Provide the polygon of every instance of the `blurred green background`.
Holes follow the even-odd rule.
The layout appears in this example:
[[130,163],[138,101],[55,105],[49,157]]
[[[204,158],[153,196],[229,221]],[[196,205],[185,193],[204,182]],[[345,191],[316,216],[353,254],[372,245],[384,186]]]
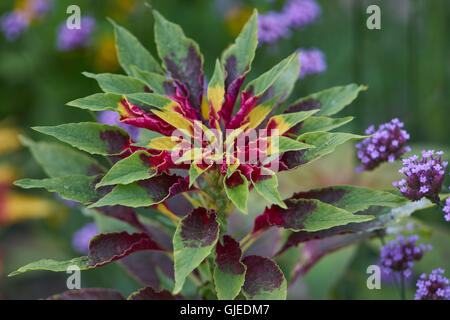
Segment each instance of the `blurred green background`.
[[[341,116],[353,115],[356,119],[345,127],[349,132],[360,133],[370,124],[379,124],[397,117],[405,123],[413,145],[431,146],[446,150],[450,144],[450,0],[318,0],[323,13],[317,22],[272,45],[263,45],[258,48],[249,79],[265,71],[298,48],[318,48],[326,54],[327,72],[299,80],[292,97],[296,98],[334,86],[355,82],[370,86]],[[0,177],[7,183],[19,177],[42,177],[42,173],[27,151],[20,149],[14,136],[19,132],[41,140],[45,138],[34,133],[29,127],[91,120],[91,116],[83,111],[65,106],[67,102],[99,91],[95,82],[82,76],[81,71],[121,73],[115,57],[112,28],[105,18],[111,17],[131,30],[155,56],[151,11],[140,0],[76,1],[83,13],[96,17],[97,23],[93,41],[87,48],[62,53],[55,48],[59,25],[67,18],[66,9],[73,1],[57,0],[44,18],[34,21],[30,27],[17,41],[9,42],[0,34],[0,94],[3,100],[0,109],[0,131],[2,148]],[[49,213],[45,219],[25,219],[19,222],[5,220],[0,226],[0,299],[29,299],[42,298],[65,290],[66,275],[36,272],[10,279],[5,276],[17,267],[41,258],[67,259],[77,255],[71,247],[71,235],[85,223],[93,220],[75,209],[68,208],[49,194],[35,192],[26,194],[45,199]],[[205,57],[205,74],[210,78],[215,60],[232,41],[255,6],[261,13],[280,9],[285,1],[243,0],[154,0],[148,2],[170,20],[180,24],[187,35],[197,41]],[[377,262],[379,244],[374,241],[340,251],[322,260],[314,270],[291,290],[291,298],[333,298],[356,299],[399,298],[394,286],[385,285],[381,291],[369,291],[365,285],[367,265]],[[381,188],[389,188],[397,167],[389,164],[377,172],[354,179],[354,151],[351,146],[339,149],[333,161],[317,163],[335,171],[305,176],[298,171],[298,179],[283,177],[281,182],[286,194],[312,186],[349,182]],[[140,287],[136,280],[127,274],[120,265],[114,263],[104,268],[83,273],[83,287],[115,287],[127,294]],[[440,266],[450,270],[449,236],[439,228],[433,228],[434,238],[424,238],[435,243],[436,250],[417,265],[416,273]],[[381,7],[381,30],[366,29],[366,7],[375,3]],[[0,4],[0,15],[11,10],[17,3],[12,0],[3,0]],[[260,213],[261,207],[255,199],[251,217]],[[431,209],[428,217],[442,215],[439,211]],[[345,162],[347,172],[341,168]]]

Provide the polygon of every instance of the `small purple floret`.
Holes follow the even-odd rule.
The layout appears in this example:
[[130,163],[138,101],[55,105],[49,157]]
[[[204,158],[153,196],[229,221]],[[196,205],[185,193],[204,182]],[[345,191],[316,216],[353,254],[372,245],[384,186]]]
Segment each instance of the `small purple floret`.
[[409,147],[404,145],[411,136],[403,129],[404,124],[396,118],[389,122],[381,125],[380,125],[376,131],[373,125],[366,129],[365,133],[372,136],[363,140],[361,143],[355,144],[358,150],[357,157],[362,161],[362,166],[358,168],[358,171],[368,170],[369,171],[377,167],[384,162],[393,162],[401,157],[405,153],[410,151]]
[[422,158],[419,162],[419,157],[415,155],[403,160],[403,168],[398,171],[405,175],[406,179],[394,182],[393,185],[399,189],[405,197],[413,201],[421,200],[424,197],[429,199],[434,202],[439,202],[439,194],[442,188],[442,184],[445,176],[445,172],[448,162],[442,161],[443,152],[434,152],[434,150],[430,150],[428,151],[422,151]]
[[417,282],[417,290],[415,294],[415,300],[450,300],[450,291],[449,280],[443,276],[444,270],[439,268],[432,271],[430,275],[422,274],[420,278]]
[[387,274],[391,272],[396,272],[406,277],[411,275],[411,269],[415,261],[417,261],[421,259],[426,251],[431,250],[431,245],[426,246],[422,244],[418,245],[415,244],[418,239],[417,235],[411,236],[405,240],[402,235],[398,235],[397,239],[386,243],[381,249],[381,258],[380,263],[383,271]]
[[285,22],[289,27],[294,28],[299,28],[304,27],[316,21],[321,13],[321,8],[317,2],[313,0],[292,0],[287,2],[282,11]]
[[76,251],[82,254],[87,254],[89,251],[89,244],[91,239],[96,236],[99,232],[95,223],[88,223],[74,233],[72,240],[72,245],[75,251]]

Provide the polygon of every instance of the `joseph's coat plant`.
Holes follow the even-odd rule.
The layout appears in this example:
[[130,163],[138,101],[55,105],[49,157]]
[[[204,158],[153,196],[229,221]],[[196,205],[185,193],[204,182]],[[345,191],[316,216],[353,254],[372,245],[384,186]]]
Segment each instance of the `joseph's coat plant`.
[[[186,298],[223,299],[286,299],[288,283],[305,274],[321,256],[345,246],[383,234],[386,225],[392,221],[393,209],[405,205],[409,201],[399,194],[353,186],[334,186],[296,193],[287,199],[282,199],[278,192],[277,172],[291,170],[308,164],[334,151],[337,146],[352,140],[361,140],[369,137],[335,130],[351,121],[352,117],[334,117],[367,88],[354,84],[335,87],[286,103],[293,92],[301,66],[296,52],[253,79],[247,79],[258,43],[258,19],[256,11],[236,39],[215,63],[215,69],[211,77],[205,77],[203,70],[204,59],[196,42],[185,36],[181,28],[153,10],[155,39],[159,60],[152,56],[132,34],[114,22],[117,55],[125,74],[83,74],[97,81],[103,92],[73,101],[67,105],[92,112],[115,111],[120,122],[140,129],[139,140],[134,140],[123,128],[92,122],[73,123],[33,128],[39,132],[53,137],[64,143],[36,142],[22,136],[22,140],[49,177],[45,179],[22,179],[15,184],[23,188],[41,188],[57,193],[64,199],[78,202],[93,212],[98,219],[109,218],[126,225],[122,230],[113,230],[99,223],[100,234],[91,239],[88,254],[68,261],[41,260],[18,269],[11,276],[34,270],[64,271],[74,265],[82,270],[101,267],[118,260],[140,280],[150,273],[159,277],[158,285],[148,286],[131,295],[129,299],[181,299]],[[289,248],[307,243],[314,252],[310,260],[301,259],[292,275],[285,275],[273,259],[244,253],[263,233],[272,228],[284,230],[284,242],[273,258],[280,256]],[[255,190],[268,207],[255,219],[253,229],[244,234],[228,234],[228,220],[231,214],[246,214],[249,190]],[[119,292],[112,289],[83,289],[64,293],[57,297],[123,298]],[[171,198],[181,196],[189,200],[192,207],[177,215],[170,208]],[[139,253],[156,252],[160,256],[157,260],[134,259]],[[318,248],[314,239],[327,239]],[[265,132],[264,136],[251,135],[255,130]],[[257,154],[256,159],[247,159],[250,154]]]

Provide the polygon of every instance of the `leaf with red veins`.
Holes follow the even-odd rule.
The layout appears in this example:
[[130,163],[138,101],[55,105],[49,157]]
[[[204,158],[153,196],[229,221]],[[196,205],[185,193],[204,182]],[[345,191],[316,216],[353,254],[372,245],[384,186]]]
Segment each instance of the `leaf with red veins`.
[[157,291],[151,287],[146,287],[136,292],[131,294],[128,298],[128,300],[175,300],[175,297],[169,292],[167,290]]
[[241,106],[237,113],[235,115],[230,121],[227,126],[227,129],[236,129],[243,125],[244,120],[253,109],[258,102],[259,98],[259,97],[254,96],[251,92],[242,92],[241,95]]
[[125,99],[120,100],[119,108],[120,116],[119,120],[124,123],[137,127],[143,128],[160,133],[164,135],[169,136],[177,129],[154,114],[149,114],[139,108],[138,106],[134,105]]
[[225,83],[225,100],[219,113],[225,124],[229,122],[233,113],[233,109],[237,99],[241,87],[249,71],[254,57],[258,42],[257,35],[258,16],[255,9],[252,16],[248,21],[235,41],[235,43],[226,49],[222,56],[221,61],[226,72]]
[[243,261],[247,268],[243,290],[244,295],[251,300],[285,300],[287,295],[287,284],[283,273],[274,261],[264,257],[254,255],[245,257]]
[[99,267],[123,258],[135,252],[147,250],[158,251],[166,251],[146,233],[137,233],[129,234],[126,232],[121,232],[119,233],[107,233],[98,235],[92,239],[89,245],[89,267]]
[[73,290],[64,292],[47,298],[47,300],[126,300],[119,291],[111,289],[97,288],[86,288],[88,289]]

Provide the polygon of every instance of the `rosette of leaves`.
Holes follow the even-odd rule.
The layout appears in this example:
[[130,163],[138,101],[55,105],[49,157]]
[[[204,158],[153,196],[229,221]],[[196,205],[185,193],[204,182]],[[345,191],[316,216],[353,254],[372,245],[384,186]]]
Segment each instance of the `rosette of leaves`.
[[[168,21],[154,10],[156,47],[161,63],[127,30],[113,22],[119,61],[126,74],[84,74],[97,81],[103,92],[73,101],[68,105],[96,112],[106,110],[116,111],[121,122],[141,128],[141,141],[134,141],[123,129],[94,122],[73,123],[50,127],[35,127],[36,131],[52,136],[66,144],[23,140],[49,177],[43,180],[27,179],[17,181],[16,185],[25,188],[40,188],[59,193],[63,198],[79,202],[103,216],[117,220],[129,226],[120,229],[103,228],[105,232],[91,240],[88,255],[68,261],[42,260],[20,268],[13,275],[32,270],[64,271],[72,264],[83,270],[100,267],[118,260],[147,287],[132,295],[130,299],[163,299],[201,296],[207,298],[285,299],[287,294],[287,279],[274,260],[259,256],[245,256],[245,250],[266,230],[273,227],[285,229],[291,235],[280,253],[288,247],[310,240],[345,233],[359,234],[370,230],[381,229],[384,221],[365,211],[371,207],[390,208],[403,205],[405,200],[391,193],[350,186],[338,186],[298,193],[282,201],[277,189],[277,175],[270,169],[276,160],[281,171],[291,170],[317,160],[345,142],[364,137],[355,134],[331,131],[351,121],[352,117],[338,118],[333,116],[352,102],[365,87],[353,84],[331,88],[299,99],[289,105],[284,104],[292,93],[300,67],[296,52],[251,81],[247,79],[257,46],[257,12],[253,14],[234,43],[228,47],[216,62],[214,72],[206,85],[203,70],[203,57],[196,42],[186,37],[179,26]],[[246,214],[248,193],[252,188],[270,205],[255,221],[255,228],[239,241],[227,233],[227,220],[231,212]],[[208,147],[212,143],[231,144],[252,129],[266,129],[276,133],[265,137],[265,150],[258,149],[260,144],[250,139],[241,149],[223,148],[220,153]],[[112,290],[88,289],[64,294],[52,298],[124,298]],[[182,194],[189,200],[193,209],[176,216],[167,204],[171,197]],[[180,143],[195,139],[194,131],[208,138],[197,146],[197,152],[186,152],[175,162],[172,154],[180,151]],[[267,160],[242,161],[239,153],[249,153],[253,148]],[[177,129],[184,134],[179,140],[172,138]],[[162,233],[173,239],[172,243],[165,242]]]

